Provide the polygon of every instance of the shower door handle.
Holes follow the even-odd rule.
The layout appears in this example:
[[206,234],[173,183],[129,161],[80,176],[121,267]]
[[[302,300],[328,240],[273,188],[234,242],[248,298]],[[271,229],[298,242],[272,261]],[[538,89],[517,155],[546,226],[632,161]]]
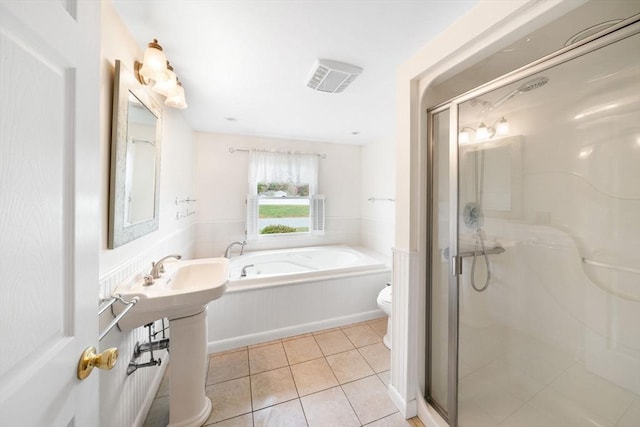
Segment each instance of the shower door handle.
[[451,270],[452,276],[455,276],[462,275],[462,261],[463,257],[459,256],[452,256],[451,259]]

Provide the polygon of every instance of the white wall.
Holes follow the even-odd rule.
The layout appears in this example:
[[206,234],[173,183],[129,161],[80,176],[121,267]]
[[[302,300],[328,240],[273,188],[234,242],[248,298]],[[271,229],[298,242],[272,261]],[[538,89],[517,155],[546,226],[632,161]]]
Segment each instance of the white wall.
[[[159,230],[113,250],[107,248],[111,130],[113,80],[115,59],[120,59],[129,70],[133,70],[134,59],[142,60],[143,53],[117,15],[111,3],[102,1],[102,48],[100,113],[101,117],[101,170],[100,209],[102,216],[100,225],[101,231],[99,269],[101,297],[109,295],[116,286],[136,274],[149,268],[151,261],[170,253],[180,253],[186,257],[192,256],[192,217],[176,220],[175,198],[194,197],[192,170],[193,161],[193,133],[184,120],[181,111],[165,107],[163,114],[162,156],[160,184],[160,217]],[[101,343],[101,348],[115,346],[120,349],[120,361],[114,370],[100,373],[100,423],[101,427],[132,425],[141,425],[146,414],[144,406],[150,404],[149,393],[153,399],[153,384],[161,370],[157,368],[143,368],[127,378],[126,369],[135,341],[145,341],[144,330],[140,328],[125,334],[114,329]],[[112,316],[107,312],[100,320],[103,327]],[[166,360],[166,355],[162,351],[159,356]],[[159,96],[158,101],[162,105],[163,100]]]
[[198,200],[195,226],[195,257],[221,256],[229,242],[245,239],[245,199],[248,192],[248,152],[229,153],[229,148],[242,149],[258,148],[273,150],[315,152],[328,156],[319,160],[319,191],[326,196],[326,232],[324,236],[285,237],[281,236],[248,243],[246,250],[257,250],[284,247],[337,244],[360,245],[361,207],[363,196],[361,189],[361,146],[244,136],[204,133],[196,133],[195,186]]
[[367,199],[372,198],[395,199],[395,140],[379,140],[362,147],[362,185],[361,210],[362,214],[361,225],[361,241],[363,246],[380,253],[387,257],[389,264],[391,263],[391,249],[394,243],[395,233],[395,202],[385,200],[372,202]]

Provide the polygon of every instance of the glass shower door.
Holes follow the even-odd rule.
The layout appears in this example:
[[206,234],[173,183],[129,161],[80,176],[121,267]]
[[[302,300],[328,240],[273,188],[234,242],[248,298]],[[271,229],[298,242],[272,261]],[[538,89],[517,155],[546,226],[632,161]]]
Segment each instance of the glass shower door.
[[449,407],[449,377],[450,351],[449,304],[450,296],[449,289],[450,281],[455,279],[450,274],[449,266],[450,210],[450,193],[451,189],[449,177],[450,171],[450,116],[449,109],[438,112],[433,112],[431,118],[433,131],[430,158],[430,214],[429,222],[431,225],[428,239],[431,243],[430,253],[429,302],[428,337],[429,346],[427,366],[428,385],[426,398],[432,406],[436,407],[444,417],[448,417]]
[[460,427],[640,426],[640,217],[640,35],[636,34],[549,68],[459,104],[458,113],[458,257],[461,261],[458,308],[457,422]]

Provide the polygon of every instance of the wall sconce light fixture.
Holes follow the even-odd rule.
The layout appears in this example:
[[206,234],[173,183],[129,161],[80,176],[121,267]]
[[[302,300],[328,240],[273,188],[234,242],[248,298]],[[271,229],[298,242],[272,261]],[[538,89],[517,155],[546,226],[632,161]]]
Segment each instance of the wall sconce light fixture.
[[153,84],[152,89],[155,92],[166,97],[165,105],[175,108],[182,109],[187,107],[184,89],[178,79],[173,68],[167,59],[162,48],[158,43],[157,39],[154,39],[148,46],[144,54],[143,62],[135,61],[134,67],[136,78],[144,85],[149,85]]
[[162,48],[158,43],[156,38],[153,41],[149,43],[144,55],[143,64],[135,60],[134,67],[138,79],[143,85],[148,85],[152,80],[158,82],[163,82],[169,79],[166,66],[167,60]]
[[166,97],[173,91],[174,91],[177,84],[177,78],[174,72],[173,73],[173,68],[167,60],[166,67],[167,73],[169,77],[166,81],[155,81],[152,90],[157,93],[161,95]]
[[[485,123],[481,123],[477,129],[470,127],[465,127],[461,128],[458,137],[458,142],[461,144],[465,144],[482,142],[493,138],[497,135],[506,135],[509,131],[509,122],[503,117],[490,126],[488,128]],[[469,131],[475,132],[475,140],[471,142],[471,135]]]
[[175,89],[168,94],[166,99],[165,104],[171,107],[179,109],[185,109],[187,106],[185,98],[185,93],[181,82],[178,80],[175,86]]

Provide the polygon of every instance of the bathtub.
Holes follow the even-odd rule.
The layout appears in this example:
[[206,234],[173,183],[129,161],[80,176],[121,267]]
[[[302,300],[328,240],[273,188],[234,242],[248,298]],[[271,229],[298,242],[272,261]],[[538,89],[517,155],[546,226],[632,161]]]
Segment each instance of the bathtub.
[[[321,246],[254,252],[250,252],[240,256],[233,257],[231,261],[228,287],[230,291],[252,288],[285,285],[318,279],[342,277],[361,274],[363,272],[388,271],[388,267],[379,259],[366,253],[361,249],[357,249],[346,246]],[[244,267],[246,276],[242,277],[241,273]]]
[[[231,259],[229,284],[223,297],[210,303],[208,309],[208,352],[215,352],[285,337],[349,324],[384,316],[376,301],[378,293],[391,279],[391,271],[377,255],[362,249],[345,246],[321,246],[245,253]],[[246,268],[246,277],[240,276],[244,266],[251,266]]]

